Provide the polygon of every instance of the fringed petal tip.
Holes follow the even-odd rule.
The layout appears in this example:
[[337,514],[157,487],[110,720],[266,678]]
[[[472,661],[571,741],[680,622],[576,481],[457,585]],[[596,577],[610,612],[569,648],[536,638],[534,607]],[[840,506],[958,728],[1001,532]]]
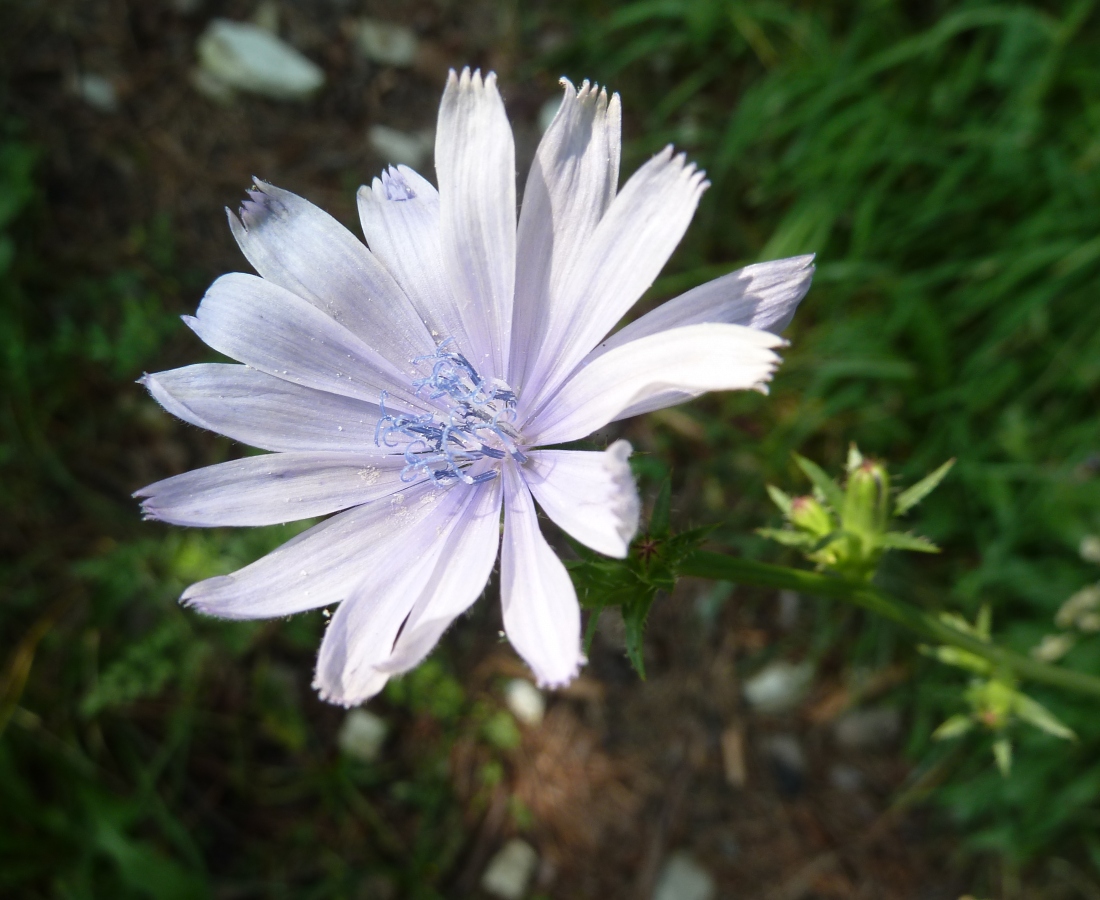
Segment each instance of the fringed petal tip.
[[371,693],[359,695],[344,695],[325,686],[319,679],[315,678],[312,684],[313,689],[317,692],[319,699],[327,703],[347,709],[360,706],[372,699],[380,693],[384,684],[380,686],[378,690]]
[[212,577],[192,585],[183,592],[179,599],[179,604],[200,614],[216,618],[234,620],[245,620],[259,617],[235,614],[232,608],[210,596],[212,592],[219,591],[225,587],[234,583],[234,579],[230,574]]
[[448,89],[455,87],[466,90],[472,86],[474,89],[491,88],[495,89],[496,81],[496,72],[490,71],[483,76],[480,68],[472,69],[468,66],[464,66],[459,74],[454,68],[449,69],[446,87]]
[[584,79],[578,89],[567,76],[561,76],[559,80],[559,86],[563,88],[567,101],[571,97],[581,103],[596,101],[601,106],[605,107],[609,102],[619,103],[619,94],[613,93],[609,97],[606,86],[602,87],[597,83]]
[[231,230],[235,232],[239,229],[245,233],[261,225],[272,216],[282,219],[289,217],[290,211],[278,195],[283,192],[269,183],[253,175],[253,187],[245,189],[246,197],[241,202],[236,215],[227,207],[225,207]]
[[572,669],[565,676],[558,676],[542,677],[532,671],[535,676],[536,684],[540,689],[549,690],[559,690],[568,686],[571,682],[577,678],[582,667],[587,664],[588,660],[586,656],[580,654]]

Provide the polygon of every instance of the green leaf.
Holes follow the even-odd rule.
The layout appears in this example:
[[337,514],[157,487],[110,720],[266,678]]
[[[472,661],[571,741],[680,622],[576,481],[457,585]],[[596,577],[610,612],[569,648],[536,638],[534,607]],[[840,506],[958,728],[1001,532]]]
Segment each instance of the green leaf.
[[958,737],[970,731],[974,727],[974,722],[969,716],[962,714],[957,714],[950,717],[934,730],[931,736],[933,740],[945,740]]
[[843,491],[838,484],[825,473],[817,464],[798,454],[793,454],[796,463],[822,494],[829,505],[836,511],[843,509],[845,500]]
[[938,486],[954,465],[956,460],[952,458],[921,480],[898,495],[895,502],[894,514],[898,516],[903,515],[919,503]]
[[626,653],[631,664],[642,680],[646,678],[644,662],[644,636],[646,620],[651,606],[656,596],[656,590],[635,598],[633,603],[624,606],[622,611],[625,627]]
[[1018,694],[1016,700],[1014,711],[1018,718],[1051,735],[1066,740],[1076,740],[1077,736],[1071,729],[1061,723],[1049,710],[1033,699],[1023,694]]
[[604,608],[603,603],[594,607],[589,615],[583,641],[583,651],[586,656],[589,655],[596,631],[600,616]]
[[667,477],[662,483],[654,504],[648,531],[649,535],[655,537],[663,537],[668,535],[670,527],[671,481]]
[[765,486],[770,498],[785,516],[789,516],[791,508],[791,497],[780,489],[770,484]]
[[940,553],[940,548],[926,538],[902,532],[888,532],[880,538],[878,542],[880,546],[886,549],[904,550],[928,553]]
[[787,546],[802,548],[812,548],[819,542],[815,536],[805,532],[788,529],[777,529],[763,528],[755,530],[757,534],[761,536]]

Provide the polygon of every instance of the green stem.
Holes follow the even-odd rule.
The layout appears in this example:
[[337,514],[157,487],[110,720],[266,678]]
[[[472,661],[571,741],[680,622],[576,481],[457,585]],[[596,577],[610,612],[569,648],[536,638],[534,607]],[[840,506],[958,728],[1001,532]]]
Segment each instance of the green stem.
[[1100,678],[1052,665],[978,639],[946,624],[933,615],[917,608],[871,585],[850,582],[837,577],[742,559],[711,551],[697,550],[690,554],[678,568],[681,575],[733,582],[740,584],[791,590],[840,600],[854,604],[904,626],[928,641],[956,646],[977,655],[1023,679],[1100,697]]

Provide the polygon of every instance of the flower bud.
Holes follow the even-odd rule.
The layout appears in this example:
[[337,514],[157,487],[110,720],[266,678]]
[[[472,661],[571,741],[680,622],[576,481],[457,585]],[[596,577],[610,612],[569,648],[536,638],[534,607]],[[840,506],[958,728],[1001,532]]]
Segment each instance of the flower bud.
[[842,515],[843,526],[848,531],[866,535],[883,533],[887,530],[889,519],[889,476],[884,466],[872,460],[866,460],[850,474],[846,488],[845,503]]
[[789,514],[789,519],[793,525],[818,537],[824,537],[830,534],[836,529],[829,512],[813,496],[801,496],[792,499]]

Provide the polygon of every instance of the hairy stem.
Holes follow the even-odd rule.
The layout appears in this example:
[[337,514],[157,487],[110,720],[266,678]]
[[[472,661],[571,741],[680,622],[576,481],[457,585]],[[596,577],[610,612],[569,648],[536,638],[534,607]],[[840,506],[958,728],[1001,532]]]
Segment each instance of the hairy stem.
[[855,583],[836,577],[742,559],[711,551],[696,550],[678,567],[681,575],[728,581],[740,584],[785,589],[841,600],[863,608],[904,626],[928,641],[956,646],[977,655],[1023,679],[1100,697],[1100,678],[1052,665],[978,639],[946,624],[933,615],[917,608],[871,585]]

